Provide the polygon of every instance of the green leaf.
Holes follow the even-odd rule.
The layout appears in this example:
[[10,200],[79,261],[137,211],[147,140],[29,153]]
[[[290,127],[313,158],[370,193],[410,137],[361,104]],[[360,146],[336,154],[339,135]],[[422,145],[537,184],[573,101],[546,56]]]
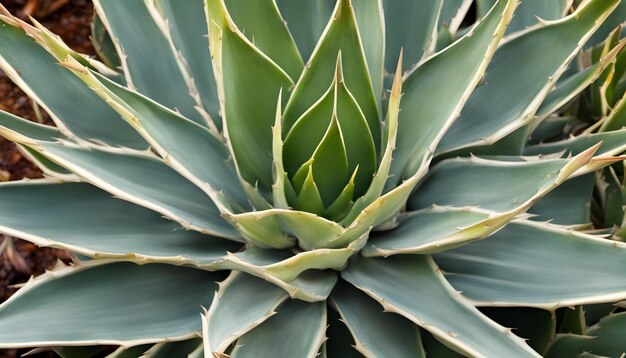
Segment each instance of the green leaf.
[[370,184],[375,171],[377,162],[376,156],[377,150],[375,145],[376,141],[373,137],[365,121],[362,112],[359,110],[354,98],[345,86],[341,86],[337,89],[336,110],[336,119],[338,123],[341,135],[344,142],[348,161],[348,166],[347,170],[348,178],[352,173],[356,172],[355,179],[355,195],[360,196],[365,192]]
[[527,342],[533,349],[541,354],[544,354],[548,345],[554,337],[556,326],[556,320],[553,312],[539,309],[520,307],[509,307],[501,308],[485,307],[480,310],[493,320],[505,327],[510,327],[519,336],[527,340]]
[[385,64],[386,71],[392,72],[396,67],[401,49],[404,56],[403,72],[409,70],[422,59],[424,55],[433,51],[437,32],[437,21],[443,0],[424,0],[420,1],[404,0],[384,0],[385,26],[386,43]]
[[250,247],[245,250],[225,257],[222,263],[213,266],[212,269],[233,270],[245,272],[270,282],[286,291],[291,297],[310,302],[322,301],[327,298],[335,284],[337,277],[334,272],[317,270],[317,269],[336,268],[343,266],[349,257],[353,254],[354,250],[345,249],[341,250],[322,250],[308,251],[293,255],[285,250],[272,250]]
[[450,36],[455,35],[471,7],[473,0],[443,0],[443,4],[439,16],[439,37],[441,34],[442,30],[446,29]]
[[360,37],[363,47],[375,96],[379,97],[383,95],[383,81],[384,67],[385,45],[385,25],[383,9],[384,0],[363,0],[359,1],[353,1],[354,10]]
[[583,305],[583,307],[586,325],[590,326],[596,324],[603,318],[613,313],[616,309],[618,305],[611,303],[602,303],[598,304]]
[[154,156],[144,154],[120,152],[115,150],[93,149],[88,150],[68,143],[61,144],[40,142],[38,149],[43,155],[69,169],[95,185],[123,199],[159,212],[181,223],[184,227],[225,238],[238,238],[238,234],[220,215],[218,208],[205,193]]
[[[597,81],[591,84],[590,89],[583,100],[588,101],[588,105],[586,105],[581,109],[590,115],[596,117],[605,117],[613,103],[613,90],[611,82],[613,77],[618,77],[621,75],[615,74],[616,66],[610,66],[607,70],[603,72]],[[611,32],[603,42],[595,46],[588,51],[588,56],[592,61],[596,61],[601,57],[606,55],[613,47],[617,46],[620,38],[621,26]]]
[[[624,214],[626,199],[623,180],[618,177],[614,167],[609,167],[605,172],[604,178],[601,177],[597,179],[602,181],[602,187],[599,188],[600,194],[598,200],[604,209],[604,213],[603,217],[604,227],[611,228],[619,228],[623,226],[625,214]],[[621,166],[615,166],[619,168]]]
[[604,121],[605,121],[601,127],[601,131],[606,132],[618,130],[626,126],[626,95],[624,95],[614,106],[609,114]]
[[[244,3],[237,0],[218,0],[224,1],[228,14],[241,33],[261,51],[269,57],[287,73],[293,81],[297,80],[303,70],[304,64],[296,46],[279,12],[278,8],[273,0],[249,0]],[[214,3],[217,0],[207,0]]]
[[541,199],[533,205],[529,212],[539,216],[531,218],[534,220],[545,221],[549,221],[556,224],[567,225],[573,225],[590,223],[591,221],[589,204],[594,187],[595,179],[593,174],[588,174],[567,181]]
[[515,16],[512,20],[507,32],[511,33],[517,31],[523,30],[543,20],[556,20],[566,15],[573,3],[573,0],[526,0],[521,2],[520,6],[516,11]]
[[236,211],[248,210],[250,206],[234,167],[229,161],[229,152],[224,143],[206,128],[187,119],[140,94],[132,91],[88,70],[74,62],[66,63],[78,76],[104,99],[150,143],[169,165],[206,192],[214,200]]
[[440,28],[437,35],[437,39],[435,49],[436,53],[442,50],[450,45],[454,42],[454,39],[452,34],[448,28],[444,26]]
[[161,358],[180,357],[184,357],[191,353],[195,350],[202,345],[202,339],[197,338],[176,342],[159,343],[155,345],[145,352],[141,357],[144,358]]
[[[323,247],[326,243],[335,239],[344,232],[344,228],[338,224],[330,220],[325,219],[312,213],[300,211],[281,209],[266,210],[234,215],[228,219],[236,223],[242,232],[257,232],[270,234],[271,236],[262,235],[272,240],[283,238],[284,234],[279,226],[278,219],[286,226],[287,230],[297,238],[301,247],[308,248]],[[285,242],[283,247],[291,246],[289,242]]]
[[277,5],[286,24],[298,47],[303,58],[307,61],[313,51],[333,11],[335,4],[334,0],[301,1],[287,0],[276,0]]
[[105,64],[112,69],[116,69],[121,68],[121,61],[112,40],[107,31],[102,21],[97,14],[94,14],[91,25],[91,41],[98,56],[103,62]]
[[339,235],[326,243],[326,247],[336,248],[337,247],[343,247],[368,234],[373,228],[386,222],[394,218],[405,207],[406,201],[417,181],[417,177],[406,181],[402,185],[387,193],[379,197],[373,202],[361,211],[348,227]]
[[498,161],[474,157],[469,159],[463,158],[445,160],[433,168],[410,199],[408,205],[411,210],[426,208],[432,205],[461,207],[468,206],[477,206],[485,210],[500,211],[509,211],[521,206],[530,200],[535,200],[564,181],[570,175],[566,175],[570,162],[565,159],[536,159],[528,161]]
[[274,215],[267,215],[266,211],[254,211],[245,213],[233,215],[225,214],[226,219],[234,223],[240,233],[251,243],[255,246],[267,248],[286,248],[294,246],[294,240],[288,237],[283,231],[278,217]]
[[[337,84],[335,79],[326,93],[309,109],[298,120],[286,135],[282,150],[283,154],[283,159],[286,173],[293,179],[305,163],[309,161],[315,150],[320,144],[334,119],[335,109],[335,104]],[[341,161],[347,161],[344,148],[339,153]],[[301,180],[294,180],[296,184],[294,189],[299,190]]]
[[293,202],[297,194],[295,192],[285,170],[283,156],[284,143],[282,137],[282,92],[280,92],[278,97],[275,118],[275,122],[272,128],[272,145],[273,167],[274,182],[272,188],[273,207],[279,209],[289,209],[289,201]]
[[[324,302],[308,303],[297,300],[290,300],[279,306],[278,313],[239,339],[236,346],[231,355],[234,358],[244,358],[249,357],[258,358],[291,357],[315,358],[325,338],[326,322],[326,306]],[[291,339],[285,339],[288,337],[296,337]]]
[[354,184],[355,178],[358,170],[358,166],[357,168],[353,173],[348,183],[339,195],[332,204],[328,207],[326,211],[327,215],[335,220],[339,220],[343,218],[347,215],[348,210],[352,207],[353,201],[352,201],[354,194]]
[[[335,309],[328,309],[328,325],[326,333],[327,339],[324,343],[327,353],[326,357],[357,358],[362,358],[363,356],[354,347],[355,344],[352,335],[346,326],[341,320],[341,316],[337,313]],[[323,358],[325,357],[317,356]]]
[[[295,203],[295,207],[300,210],[317,214],[323,216],[325,212],[325,206],[320,192],[317,185],[316,185],[313,173],[313,167],[312,163],[303,165],[302,172],[306,173],[302,184],[300,184],[300,190],[297,201]],[[342,163],[344,172],[346,164],[347,163],[339,161],[340,166]],[[336,147],[331,149],[337,149]],[[345,148],[341,148],[342,151]]]
[[347,216],[341,221],[342,225],[347,225],[352,223],[361,213],[366,207],[377,201],[383,192],[385,184],[387,180],[392,161],[392,155],[396,144],[398,124],[398,119],[400,108],[400,102],[402,94],[402,55],[401,53],[398,63],[388,102],[387,119],[385,124],[386,130],[384,134],[384,139],[386,142],[378,167],[365,194],[357,199]]
[[54,142],[60,139],[66,139],[59,129],[52,126],[45,125],[23,119],[5,111],[0,111],[0,134],[4,137],[12,141],[32,145],[36,145],[39,141]]
[[222,266],[226,269],[239,269],[261,277],[269,276],[273,279],[280,280],[288,283],[298,278],[303,272],[313,269],[319,270],[332,269],[342,269],[346,264],[349,258],[362,247],[364,240],[363,239],[346,248],[338,249],[318,249],[306,251],[291,255],[287,252],[274,250],[260,249],[251,247],[241,252],[234,254],[229,254],[224,261],[228,263]]
[[422,342],[428,357],[447,358],[465,358],[465,356],[460,354],[449,348],[443,343],[427,331],[421,328],[420,333],[421,331]]
[[69,181],[78,179],[75,175],[64,168],[51,161],[33,149],[25,145],[18,145],[21,150],[22,154],[26,157],[40,169],[47,176],[53,178],[60,178],[58,179]]
[[612,314],[601,320],[598,324],[591,327],[585,332],[585,335],[558,335],[545,357],[552,358],[571,356],[574,357],[584,352],[591,353],[597,356],[618,357],[625,353],[622,339],[626,330],[626,313],[622,312],[617,314]]
[[[523,30],[537,23],[545,22],[545,20],[555,20],[564,16],[573,4],[574,0],[524,0],[517,10],[507,32],[510,33]],[[495,3],[495,0],[477,0],[477,9],[480,17]]]
[[77,176],[66,169],[53,162],[35,150],[30,146],[36,146],[38,141],[44,141],[53,142],[62,139],[67,139],[58,128],[51,126],[39,124],[35,122],[29,121],[0,110],[0,136],[16,142],[23,155],[36,165],[46,175],[50,177],[65,181],[74,181],[79,180]]
[[[442,188],[443,192],[430,192],[431,197],[420,205],[429,206],[440,200],[453,200],[457,206],[482,204],[489,205],[489,209],[499,208],[506,211],[476,224],[462,229],[456,237],[450,238],[449,243],[457,244],[457,240],[462,242],[472,238],[482,238],[501,227],[517,215],[526,210],[542,196],[572,176],[587,173],[603,167],[618,159],[612,158],[592,158],[594,153],[598,150],[599,144],[583,152],[566,163],[561,162],[557,171],[551,174],[549,170],[554,168],[548,167],[547,177],[540,180],[543,185],[539,187],[522,187],[520,192],[516,192],[512,194],[519,194],[520,198],[512,197],[503,204],[497,200],[493,200],[493,196],[480,197],[472,198],[479,201],[467,204],[457,203],[457,198],[449,198],[450,188]],[[420,172],[404,182],[398,187],[382,196],[364,210],[347,229],[335,239],[328,242],[325,247],[340,247],[355,240],[369,231],[373,227],[393,218],[401,210],[414,187],[423,174]],[[500,162],[471,158],[464,161],[482,162],[488,166],[493,164],[515,167],[524,166],[525,162]],[[426,245],[428,250],[439,244],[435,241],[433,245]],[[465,192],[461,189],[461,202]],[[462,182],[458,188],[462,187],[466,184]],[[456,161],[462,162],[465,160],[457,159]],[[425,171],[426,167],[422,167],[421,171]],[[425,247],[420,247],[415,250],[420,250]],[[447,162],[454,163],[455,159]],[[510,190],[508,186],[503,190]],[[544,173],[546,169],[544,164]],[[435,198],[439,195],[439,199]]]
[[201,326],[199,313],[202,305],[208,305],[211,301],[217,286],[213,283],[219,276],[214,273],[189,268],[158,264],[136,265],[132,263],[103,263],[97,260],[77,267],[68,267],[49,272],[32,280],[16,294],[0,306],[0,325],[13,329],[0,331],[0,348],[44,346],[104,344],[115,345],[134,345],[187,339],[195,337]]
[[586,45],[588,47],[598,44],[604,41],[610,33],[614,31],[616,27],[625,22],[626,12],[626,3],[622,1],[615,9],[602,25],[593,35]]
[[43,180],[28,182],[14,182],[0,184],[0,202],[6,203],[0,207],[0,232],[25,239],[40,246],[60,248],[91,257],[123,259],[140,262],[167,262],[175,264],[202,265],[210,265],[225,257],[228,251],[238,251],[239,244],[206,236],[194,231],[186,231],[174,222],[165,219],[155,212],[115,198],[108,193],[100,190],[86,183],[56,183]]
[[343,69],[343,79],[347,88],[362,111],[372,135],[376,148],[380,148],[380,136],[381,132],[378,105],[378,97],[375,95],[357,25],[353,7],[350,0],[338,0],[330,21],[295,87],[284,111],[284,129],[289,131],[296,122],[327,90],[335,74],[337,54],[341,53],[343,62],[351,64]]
[[575,117],[567,116],[553,116],[547,118],[536,125],[536,127],[530,134],[525,145],[536,145],[542,143],[563,139],[568,131],[569,128],[579,120]]
[[293,85],[293,81],[286,72],[251,43],[236,27],[226,12],[222,0],[212,0],[207,2],[210,44],[214,71],[218,85],[222,107],[221,112],[223,116],[226,137],[230,143],[239,172],[243,179],[253,185],[259,184],[264,188],[269,188],[272,183],[272,138],[271,127],[274,122],[276,100],[281,90],[287,90]]
[[626,279],[621,273],[626,264],[626,247],[623,243],[602,239],[548,224],[525,221],[518,221],[510,224],[489,238],[435,256],[436,261],[445,272],[452,285],[478,304],[486,306],[522,306],[535,307],[553,310],[557,308],[587,303],[616,301],[626,297]]
[[31,25],[14,17],[7,11],[5,11],[8,17],[17,22],[19,26],[41,46],[44,48],[59,61],[70,57],[78,61],[82,64],[98,72],[119,83],[125,83],[124,75],[116,70],[111,68],[95,59],[84,54],[78,53],[65,44],[62,39],[34,19],[30,19],[33,25]]
[[204,8],[204,0],[193,0],[181,2],[173,0],[151,0],[152,4],[148,2],[149,7],[154,5],[163,20],[154,20],[166,22],[160,24],[161,29],[166,35],[177,53],[178,61],[183,62],[189,77],[185,79],[192,95],[198,98],[194,101],[202,103],[202,110],[207,112],[210,118],[208,124],[219,131],[222,127],[219,100],[211,62],[211,57],[208,45],[208,28]]
[[579,305],[574,307],[562,308],[555,314],[560,314],[559,333],[564,333],[583,334],[585,329],[586,325],[584,314],[583,306]]
[[403,317],[393,313],[386,313],[378,303],[352,286],[344,283],[337,286],[330,297],[330,301],[341,316],[342,321],[346,324],[356,342],[356,349],[367,357],[406,357],[416,358],[425,356],[422,346],[418,327]]
[[275,313],[275,309],[288,298],[287,292],[272,284],[248,275],[233,271],[226,280],[219,284],[220,288],[203,320],[204,342],[204,351],[224,353],[231,343],[269,318]]
[[602,133],[588,134],[584,134],[564,140],[560,141],[540,144],[527,147],[524,151],[524,155],[536,155],[551,154],[563,152],[563,155],[576,155],[596,144],[601,143],[597,153],[603,156],[616,155],[620,154],[626,150],[626,129]]
[[340,247],[349,243],[368,233],[372,228],[394,218],[400,211],[404,209],[408,198],[415,186],[427,170],[427,166],[423,166],[412,176],[397,187],[381,196],[392,163],[391,154],[395,147],[397,131],[397,123],[401,92],[401,69],[402,61],[400,58],[389,102],[389,110],[387,144],[380,166],[366,195],[358,200],[347,217],[341,222],[348,227],[334,239],[327,242],[326,247]]
[[508,222],[508,219],[495,227],[484,224],[490,222],[490,213],[473,209],[434,208],[403,215],[398,218],[398,225],[395,229],[373,234],[362,252],[363,256],[387,256],[395,254],[414,253],[424,253],[441,251],[487,236],[500,226]]
[[612,87],[612,94],[609,99],[610,101],[610,105],[614,106],[618,99],[622,98],[626,92],[626,52],[621,52],[618,56],[614,66],[615,73],[613,77],[611,85]]
[[485,77],[484,84],[476,89],[463,109],[460,117],[445,135],[437,149],[438,154],[475,146],[491,144],[532,121],[539,106],[586,40],[600,25],[617,3],[617,0],[609,0],[600,2],[588,1],[571,15],[563,19],[549,23],[510,39],[499,47],[495,54]]
[[154,345],[148,344],[144,344],[146,345],[141,345],[137,346],[129,347],[120,346],[120,347],[110,354],[105,357],[107,358],[137,358],[142,356],[145,352]]
[[501,156],[518,156],[522,154],[524,148],[527,144],[529,135],[531,129],[530,124],[519,128],[494,143],[481,145],[471,148],[471,152],[463,148],[454,151],[444,153],[437,158],[437,160],[441,160],[449,158],[460,157],[465,157],[473,155],[494,157]]
[[346,155],[341,153],[346,153],[345,144],[336,116],[332,120],[324,137],[316,149],[311,158],[312,160],[309,173],[314,179],[315,183],[320,190],[320,194],[325,206],[329,206],[337,197],[340,193],[344,184],[347,183],[348,167],[347,159]]
[[399,120],[399,126],[396,150],[390,173],[392,176],[388,182],[387,189],[394,187],[403,180],[416,174],[420,168],[428,163],[440,138],[454,120],[472,91],[482,77],[512,15],[517,1],[513,0],[509,1],[501,0],[485,18],[467,35],[445,50],[432,57],[408,75],[403,85],[404,92]]
[[[286,169],[288,174],[294,179],[296,171],[302,168],[304,163],[309,161],[314,169],[315,178],[326,207],[330,205],[339,194],[342,188],[348,183],[349,175],[358,169],[355,182],[355,195],[360,196],[366,191],[376,168],[376,149],[373,138],[365,118],[354,98],[348,89],[343,77],[342,58],[341,53],[337,58],[334,77],[330,87],[314,106],[301,116],[287,134],[283,150]],[[329,183],[326,187],[321,181],[323,174],[329,177],[325,181]],[[300,183],[295,182],[295,189],[299,190]],[[323,148],[327,148],[325,158]]]
[[603,72],[615,61],[616,57],[626,44],[626,42],[622,42],[597,62],[581,71],[557,83],[555,87],[547,96],[537,111],[537,116],[540,121],[546,118],[568,102],[573,98],[598,79]]
[[[0,55],[2,59],[0,66],[4,72],[44,109],[49,113],[59,128],[67,135],[72,134],[84,139],[103,143],[113,146],[125,146],[137,149],[144,149],[148,146],[134,130],[126,123],[102,100],[77,78],[65,69],[59,66],[55,58],[31,39],[23,30],[9,23],[4,17],[0,22]],[[54,78],[54,81],[42,81],[41,78]]]
[[421,255],[417,256],[396,256],[388,259],[360,258],[353,260],[347,270],[342,271],[342,277],[383,305],[385,311],[400,314],[443,340],[458,352],[471,356],[515,357],[539,357],[536,353],[525,344],[523,340],[487,318],[474,307],[447,283],[432,260],[429,256]]
[[184,116],[200,124],[207,124],[207,120],[194,108],[200,104],[191,95],[187,80],[189,76],[184,66],[179,60],[167,38],[169,32],[164,22],[157,23],[145,1],[116,2],[96,0],[94,6],[100,18],[106,27],[122,59],[122,66],[128,85],[171,109],[179,110]]
[[477,15],[480,16],[485,16],[493,5],[498,1],[496,0],[476,0],[476,7]]

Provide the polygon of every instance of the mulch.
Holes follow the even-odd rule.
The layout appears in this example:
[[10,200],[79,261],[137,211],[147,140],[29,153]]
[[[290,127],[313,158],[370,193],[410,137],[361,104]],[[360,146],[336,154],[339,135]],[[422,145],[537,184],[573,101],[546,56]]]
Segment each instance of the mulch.
[[[37,5],[31,13],[45,26],[53,32],[60,35],[67,44],[79,52],[95,56],[95,52],[90,39],[90,24],[93,13],[93,6],[89,0],[70,0],[63,4],[66,1],[52,0],[3,0],[2,4],[13,14],[26,19],[23,9],[28,9],[27,5]],[[39,275],[56,264],[60,260],[67,262],[71,259],[68,252],[49,248],[39,248],[31,243],[11,237],[12,244],[0,254],[0,303],[9,298],[17,289],[14,285],[25,282],[33,275]],[[30,120],[48,124],[52,124],[49,116],[42,110],[40,115],[34,110],[32,101],[0,71],[0,109]],[[0,181],[19,180],[26,178],[34,179],[42,177],[42,173],[20,153],[15,144],[0,137]],[[0,350],[0,358],[14,357],[24,354],[27,350]],[[39,353],[32,357],[56,357],[51,353]],[[54,7],[62,3],[58,10]],[[0,243],[3,238],[0,234]]]

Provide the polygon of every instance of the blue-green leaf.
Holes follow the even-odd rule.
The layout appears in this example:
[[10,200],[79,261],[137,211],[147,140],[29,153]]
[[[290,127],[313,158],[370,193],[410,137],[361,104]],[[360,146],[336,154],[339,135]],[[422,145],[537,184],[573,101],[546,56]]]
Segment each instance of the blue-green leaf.
[[404,93],[399,117],[397,145],[390,173],[388,188],[394,187],[403,180],[416,174],[419,168],[429,161],[440,138],[460,112],[461,108],[483,75],[513,13],[517,1],[500,0],[489,14],[469,33],[454,44],[422,64],[407,77],[403,85]]
[[408,358],[414,358],[425,357],[419,333],[419,327],[405,318],[394,313],[384,312],[382,307],[377,302],[349,284],[341,283],[333,291],[330,301],[340,314],[342,320],[349,330],[357,343],[355,348],[365,356],[381,358],[387,357]]
[[197,97],[196,102],[202,103],[202,110],[207,112],[210,117],[209,126],[220,130],[222,126],[221,117],[219,113],[220,107],[216,84],[211,63],[211,57],[208,44],[208,28],[204,11],[204,0],[188,0],[183,2],[172,0],[150,0],[155,4],[159,13],[168,26],[160,29],[165,32],[177,52],[183,57],[177,61],[183,61],[188,74],[186,81],[192,95]]
[[[58,65],[55,57],[42,48],[21,29],[5,21],[0,19],[0,55],[2,59],[0,66],[4,72],[43,108],[51,115],[58,127],[62,129],[66,135],[72,134],[87,140],[105,143],[112,146],[125,146],[137,149],[144,149],[148,147],[147,143],[103,101],[84,84],[70,72]],[[42,78],[54,78],[54,81],[43,81]]]
[[186,79],[187,74],[182,64],[178,61],[177,56],[173,51],[164,31],[160,28],[163,24],[156,23],[145,1],[134,0],[121,2],[96,0],[94,4],[99,16],[106,27],[122,59],[122,66],[128,84],[147,96],[172,109],[178,110],[186,117],[200,124],[207,124],[206,119],[194,108],[199,105],[190,93]]
[[579,7],[575,13],[563,19],[538,27],[533,30],[512,38],[498,48],[486,73],[484,84],[476,89],[463,109],[459,118],[445,135],[437,149],[438,154],[483,145],[489,145],[531,122],[539,106],[575,55],[582,47],[585,41],[600,25],[616,5],[618,0],[590,1]]
[[521,339],[489,319],[468,303],[466,299],[452,289],[430,257],[425,255],[401,255],[386,259],[376,258],[360,258],[353,260],[348,268],[342,272],[342,277],[382,304],[386,311],[402,315],[435,335],[457,351],[470,356],[517,357],[539,357],[536,353]]
[[16,294],[0,306],[0,326],[12,328],[0,330],[0,348],[43,346],[84,345],[104,344],[129,346],[140,344],[189,339],[196,336],[201,328],[200,312],[203,306],[210,304],[217,286],[214,282],[220,275],[202,270],[161,264],[138,265],[126,262],[112,263],[95,261],[75,267],[68,267],[49,272],[31,281]]
[[381,142],[381,126],[378,102],[378,98],[373,89],[367,62],[357,25],[353,6],[351,0],[338,0],[334,12],[307,65],[296,85],[284,111],[284,130],[288,131],[304,113],[326,93],[329,85],[332,81],[335,73],[337,55],[341,54],[344,63],[351,64],[344,67],[343,78],[346,87],[354,97],[366,120],[377,150]]
[[607,240],[565,229],[557,226],[527,221],[519,221],[510,224],[489,238],[435,256],[436,260],[453,286],[481,306],[528,306],[549,309],[572,306],[578,304],[602,302],[612,302],[626,298],[626,279],[622,273],[626,265],[626,247],[623,243]]
[[215,352],[224,353],[230,344],[246,333],[272,316],[279,305],[288,298],[287,292],[263,280],[238,272],[233,272],[226,280],[219,284],[220,288],[203,320],[204,342],[204,348],[206,352]]
[[[310,303],[294,300],[289,300],[280,306],[277,313],[266,321],[239,339],[231,355],[234,358],[267,358],[282,357],[315,358],[325,338],[326,322],[326,306],[324,302]],[[285,337],[295,337],[289,340]]]
[[277,5],[286,24],[298,47],[303,59],[307,62],[310,57],[331,16],[336,0],[318,0],[314,1],[304,0],[276,0]]
[[385,61],[385,68],[391,74],[396,67],[401,48],[404,56],[403,70],[409,70],[421,60],[424,55],[434,50],[438,23],[437,21],[443,0],[384,0],[386,46]]
[[0,232],[25,239],[41,246],[48,246],[69,250],[75,253],[92,257],[124,259],[147,262],[168,262],[177,264],[202,265],[211,265],[226,256],[228,251],[236,251],[242,245],[195,232],[185,230],[174,222],[162,218],[160,214],[139,206],[114,198],[108,193],[86,183],[57,183],[46,181],[33,181],[31,182],[13,182],[0,184]]
[[229,16],[222,0],[211,0],[206,2],[208,13],[210,45],[214,68],[221,100],[225,134],[230,144],[238,168],[242,178],[252,185],[260,184],[263,188],[269,188],[272,183],[272,135],[271,128],[275,118],[276,101],[281,90],[285,91],[293,85],[294,81],[289,75],[242,34]]

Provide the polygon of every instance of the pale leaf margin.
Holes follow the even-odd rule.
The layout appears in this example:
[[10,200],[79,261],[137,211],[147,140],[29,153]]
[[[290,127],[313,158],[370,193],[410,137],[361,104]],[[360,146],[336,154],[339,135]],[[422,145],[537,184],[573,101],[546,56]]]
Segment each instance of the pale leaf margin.
[[[175,337],[156,338],[138,339],[125,341],[117,340],[99,340],[77,341],[63,341],[39,342],[37,341],[6,345],[0,345],[0,348],[6,349],[23,348],[43,346],[78,346],[101,345],[114,345],[124,349],[139,345],[173,341],[180,341],[194,338],[201,337],[201,331]],[[22,285],[18,291],[2,304],[3,305],[17,300],[23,295],[28,293],[31,290],[50,281],[77,273],[86,270],[102,266],[109,264],[121,262],[117,260],[94,260],[90,261],[86,261],[74,266],[63,266],[47,271],[43,274],[36,277],[31,277],[29,281]]]

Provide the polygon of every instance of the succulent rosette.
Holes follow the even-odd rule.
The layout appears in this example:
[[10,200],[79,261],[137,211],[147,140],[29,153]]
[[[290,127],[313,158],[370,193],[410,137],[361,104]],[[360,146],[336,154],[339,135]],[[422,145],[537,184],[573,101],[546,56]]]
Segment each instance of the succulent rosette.
[[[112,356],[225,357],[447,357],[459,354],[474,357],[574,356],[586,352],[604,356],[619,355],[624,343],[609,337],[626,330],[625,314],[613,313],[598,325],[564,331],[565,322],[585,322],[583,305],[616,302],[626,298],[626,244],[589,230],[596,177],[620,165],[626,145],[624,86],[624,43],[619,37],[626,6],[618,0],[559,1],[472,0],[245,0],[96,0],[93,37],[102,62],[75,52],[42,25],[23,22],[3,9],[0,18],[0,68],[50,115],[57,126],[40,125],[0,111],[0,134],[16,143],[46,173],[47,179],[0,183],[0,232],[42,245],[66,249],[77,255],[74,265],[58,267],[27,283],[0,308],[0,347],[51,347],[63,356],[91,356],[105,345],[121,346]],[[623,193],[619,178],[610,192],[616,200]]]

